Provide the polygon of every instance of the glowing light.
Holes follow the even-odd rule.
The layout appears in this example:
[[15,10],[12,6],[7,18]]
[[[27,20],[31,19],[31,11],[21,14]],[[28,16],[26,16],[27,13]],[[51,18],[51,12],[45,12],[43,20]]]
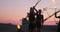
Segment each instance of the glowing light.
[[56,4],[54,7],[55,8],[57,8]]
[[20,25],[17,25],[17,29],[20,29]]
[[26,19],[29,21],[29,18]]
[[55,3],[55,0],[52,0],[53,3]]

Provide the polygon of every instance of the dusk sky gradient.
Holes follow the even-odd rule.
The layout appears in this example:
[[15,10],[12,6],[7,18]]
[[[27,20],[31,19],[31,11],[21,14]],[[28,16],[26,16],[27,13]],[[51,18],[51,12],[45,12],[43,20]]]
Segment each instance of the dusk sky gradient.
[[[35,5],[38,0],[0,0],[0,23],[6,23],[19,24],[17,23],[21,24],[21,21],[20,20],[24,17],[26,17],[27,13],[28,11],[29,13],[30,7],[31,7]],[[46,7],[50,8],[54,8],[55,5],[56,5],[57,8],[60,9],[60,0],[56,0],[55,4],[54,3],[53,4],[51,0],[41,0],[41,1],[36,7],[37,11],[39,9],[47,8]],[[52,17],[46,21],[45,20],[45,25],[48,25],[46,24],[51,25],[55,25],[56,22],[53,21],[58,20],[59,19],[57,19],[53,16],[54,17]],[[55,11],[54,9],[47,9],[47,12],[50,14],[48,15],[45,10],[44,13],[42,10],[43,13],[42,14],[44,15],[44,19],[48,17],[48,16],[53,14]],[[56,20],[54,20],[54,19],[55,19]],[[52,22],[49,22],[50,21]]]

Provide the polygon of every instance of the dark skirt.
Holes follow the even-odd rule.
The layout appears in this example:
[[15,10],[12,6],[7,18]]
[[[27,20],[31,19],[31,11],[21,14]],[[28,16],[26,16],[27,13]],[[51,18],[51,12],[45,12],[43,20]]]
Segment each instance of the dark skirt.
[[40,23],[36,23],[37,28],[40,28],[41,27],[41,23],[39,22]]
[[29,29],[34,29],[36,26],[36,24],[34,23],[30,23],[29,25]]

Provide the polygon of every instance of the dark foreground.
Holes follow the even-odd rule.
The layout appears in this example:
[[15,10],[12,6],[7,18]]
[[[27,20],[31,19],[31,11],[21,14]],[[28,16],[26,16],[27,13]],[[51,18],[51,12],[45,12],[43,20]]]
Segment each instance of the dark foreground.
[[[0,32],[17,32],[17,30],[16,25],[8,24],[1,24],[0,22]],[[57,30],[57,26],[55,25],[44,25],[42,29],[41,28],[41,32],[56,32]]]

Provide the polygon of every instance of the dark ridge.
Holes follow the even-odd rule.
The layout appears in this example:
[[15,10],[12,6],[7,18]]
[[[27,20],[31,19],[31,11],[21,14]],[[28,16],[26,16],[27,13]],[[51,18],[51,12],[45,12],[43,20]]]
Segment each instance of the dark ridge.
[[16,25],[10,24],[8,24],[0,23],[0,32],[17,32]]

